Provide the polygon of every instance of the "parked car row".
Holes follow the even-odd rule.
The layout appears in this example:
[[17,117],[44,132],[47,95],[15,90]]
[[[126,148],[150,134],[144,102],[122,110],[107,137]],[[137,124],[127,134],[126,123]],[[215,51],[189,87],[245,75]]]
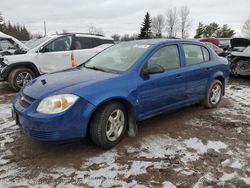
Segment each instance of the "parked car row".
[[53,35],[42,38],[35,41],[29,45],[29,49],[24,53],[19,55],[5,56],[0,61],[0,76],[3,80],[8,82],[10,87],[16,91],[20,90],[24,85],[34,78],[44,74],[71,68],[71,59],[73,54],[75,61],[81,64],[106,48],[114,44],[113,39],[101,36],[87,34],[71,33],[66,34]]

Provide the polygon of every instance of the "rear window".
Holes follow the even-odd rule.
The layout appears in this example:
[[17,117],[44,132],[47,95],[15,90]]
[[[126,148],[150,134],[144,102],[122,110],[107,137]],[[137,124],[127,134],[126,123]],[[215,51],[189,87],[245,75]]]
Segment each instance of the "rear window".
[[184,52],[185,54],[186,64],[187,66],[192,65],[198,64],[209,61],[210,60],[210,56],[209,51],[205,48],[201,46],[197,45],[188,44],[184,44],[183,47]]
[[85,49],[89,49],[94,47],[93,41],[92,38],[84,37],[75,37],[74,45],[74,49],[76,50]]
[[93,38],[93,41],[94,47],[99,46],[105,44],[114,44],[114,41],[113,40],[103,39],[97,38]]

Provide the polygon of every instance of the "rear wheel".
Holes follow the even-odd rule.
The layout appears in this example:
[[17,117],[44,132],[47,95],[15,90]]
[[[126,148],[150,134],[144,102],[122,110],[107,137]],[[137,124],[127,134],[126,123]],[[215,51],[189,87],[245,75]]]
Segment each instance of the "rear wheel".
[[17,68],[13,70],[12,70],[10,74],[9,73],[8,81],[9,85],[13,90],[18,91],[27,83],[36,77],[33,71],[28,68]]
[[123,136],[126,130],[128,121],[127,118],[127,113],[125,107],[121,104],[116,102],[112,102],[105,105],[99,109],[97,111],[92,119],[90,126],[90,135],[93,142],[97,145],[105,149],[107,149],[111,148],[119,143]]
[[223,85],[220,80],[215,80],[211,85],[209,89],[206,97],[202,102],[203,106],[207,108],[213,108],[217,107],[221,100],[223,93]]

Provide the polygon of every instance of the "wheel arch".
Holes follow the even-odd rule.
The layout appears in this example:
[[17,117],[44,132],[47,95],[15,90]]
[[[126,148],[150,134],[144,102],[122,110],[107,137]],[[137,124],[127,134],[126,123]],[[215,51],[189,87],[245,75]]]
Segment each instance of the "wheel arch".
[[14,69],[23,67],[31,69],[34,73],[36,77],[40,76],[40,73],[35,64],[31,62],[20,62],[12,64],[11,64],[7,66],[7,67],[4,71],[2,75],[3,78],[5,78],[3,79],[7,81],[8,78],[10,73],[14,70]]
[[219,75],[215,77],[215,80],[219,80],[222,84],[223,88],[223,95],[225,95],[225,87],[226,83],[225,82],[225,78],[223,76]]
[[210,79],[207,86],[207,91],[208,89],[213,82],[213,81],[218,80],[222,83],[223,87],[223,95],[225,95],[225,92],[226,80],[224,76],[223,72],[219,71],[221,72],[216,72]]
[[[92,119],[97,111],[105,105],[112,102],[116,102],[120,103],[124,106],[127,111],[128,119],[128,127],[129,135],[131,136],[135,136],[137,133],[136,117],[135,110],[131,102],[128,100],[122,97],[113,97],[104,100],[96,106],[94,110],[92,112],[89,119],[87,129],[87,134],[89,134],[90,125],[92,120]],[[132,134],[129,133],[133,132],[132,133]]]

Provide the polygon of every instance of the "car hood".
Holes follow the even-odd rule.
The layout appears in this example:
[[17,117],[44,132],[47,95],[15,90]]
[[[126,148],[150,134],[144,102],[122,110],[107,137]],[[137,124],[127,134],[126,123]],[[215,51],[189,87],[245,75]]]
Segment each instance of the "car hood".
[[249,57],[250,57],[250,53],[242,52],[233,52],[231,54],[234,56]]
[[113,74],[94,70],[84,68],[80,69],[76,68],[77,69],[72,69],[64,71],[49,74],[41,76],[36,79],[35,79],[30,82],[23,88],[21,92],[26,95],[35,99],[41,99],[47,96],[56,94],[60,93],[61,90],[65,90],[66,88],[78,85],[82,88],[98,82],[100,82],[117,76],[117,74]]

